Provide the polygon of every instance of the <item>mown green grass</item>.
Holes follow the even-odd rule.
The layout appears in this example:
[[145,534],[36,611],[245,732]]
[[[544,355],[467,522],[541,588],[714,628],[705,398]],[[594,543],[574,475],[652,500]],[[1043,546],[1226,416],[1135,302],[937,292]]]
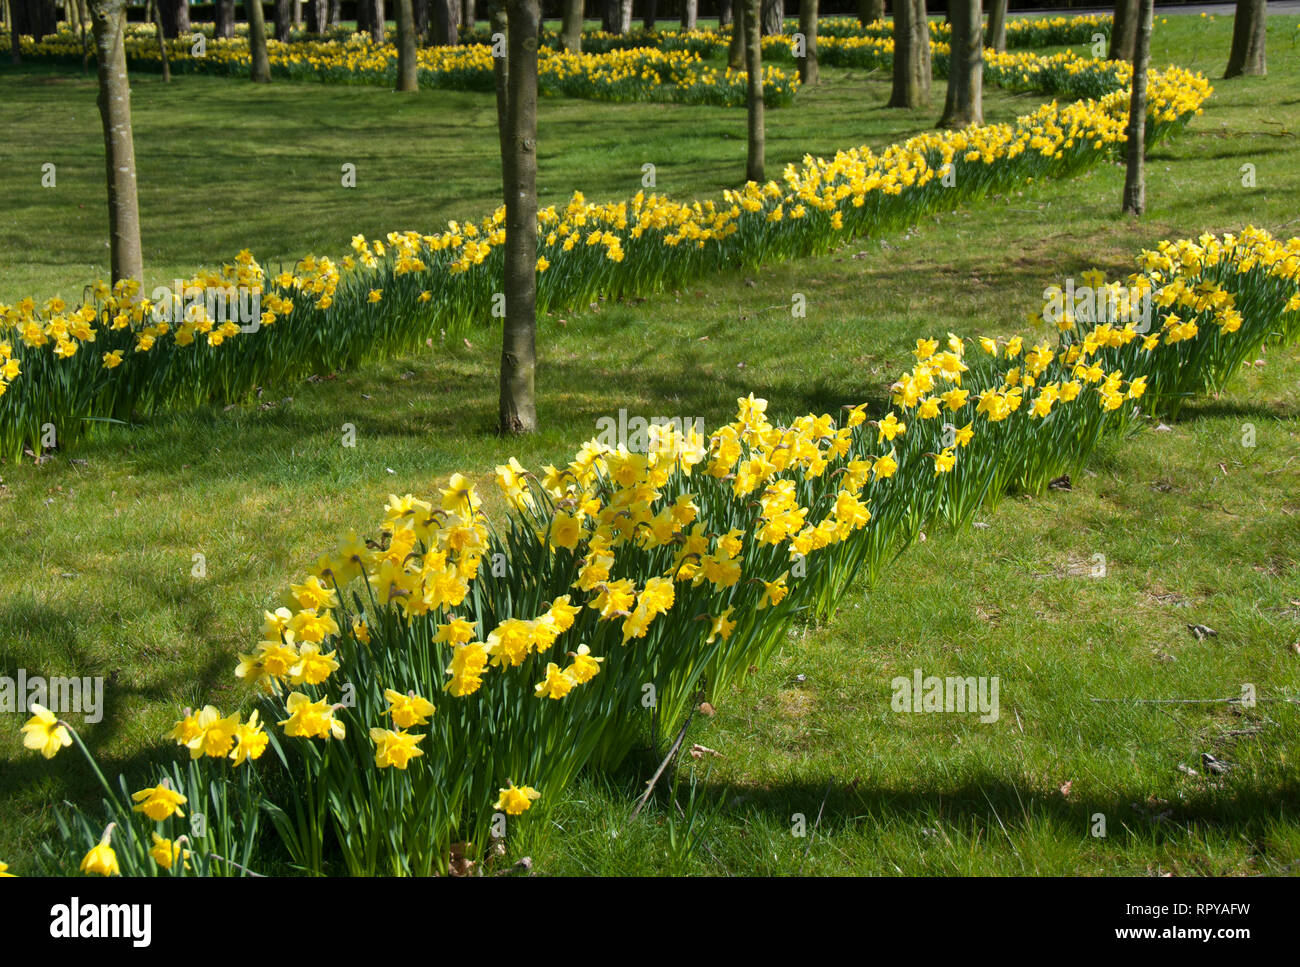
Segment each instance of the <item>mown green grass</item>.
[[[1228,698],[1249,681],[1263,698],[1300,697],[1300,591],[1295,550],[1300,544],[1300,347],[1272,348],[1220,397],[1187,407],[1170,429],[1108,442],[1068,492],[1006,500],[965,534],[931,533],[823,628],[799,628],[777,659],[696,719],[687,738],[724,754],[687,762],[676,798],[685,805],[690,768],[701,770],[700,840],[691,852],[672,850],[669,825],[684,821],[664,796],[630,824],[632,803],[653,766],[649,753],[618,777],[590,777],[520,843],[543,873],[1294,873],[1300,852],[1296,813],[1300,706],[1153,706],[1112,701],[1129,698]],[[1219,82],[1202,118],[1150,158],[1147,216],[1138,223],[1118,217],[1123,171],[1115,165],[985,202],[828,256],[727,274],[651,300],[543,318],[539,335],[540,435],[509,443],[493,437],[498,341],[485,329],[451,354],[429,351],[316,382],[271,388],[244,406],[176,415],[109,435],[43,465],[0,466],[0,671],[109,676],[107,717],[85,737],[108,767],[142,777],[147,764],[176,754],[163,735],[183,705],[240,703],[232,666],[283,589],[345,530],[371,531],[387,493],[425,493],[454,469],[486,477],[510,453],[533,466],[567,456],[611,412],[729,420],[736,397],[754,391],[786,415],[869,399],[879,404],[918,335],[1016,331],[1047,285],[1095,266],[1120,273],[1155,240],[1258,225],[1283,235],[1300,231],[1300,150],[1285,125],[1300,100],[1300,72],[1289,18],[1272,18],[1269,78]],[[259,255],[341,251],[348,237],[482,213],[495,199],[490,99],[437,92],[404,103],[381,91],[279,85],[271,90],[188,77],[160,92],[154,126],[136,124],[144,193],[163,205],[145,218],[161,277],[251,246]],[[544,125],[568,118],[542,146],[556,192],[615,198],[639,187],[640,164],[660,153],[659,187],[709,194],[734,181],[743,146],[699,134],[742,130],[743,117],[716,110],[544,102]],[[70,292],[102,258],[87,245],[103,233],[56,204],[15,191],[18,212],[6,215],[2,298]],[[885,113],[882,80],[829,72],[827,87],[770,116],[772,145],[788,131],[786,158],[905,135],[935,116]],[[77,191],[98,207],[97,120],[88,99],[68,107],[79,81],[37,83],[6,70],[0,116],[9,131],[4,183],[60,136],[87,176]],[[49,763],[20,750],[16,715],[0,721],[0,856],[22,873],[51,827],[49,803],[94,794],[90,778],[70,753]],[[333,125],[315,149],[324,160],[338,139],[373,150],[387,187],[360,200],[326,184],[298,189],[270,156],[291,151],[314,128]],[[919,667],[928,675],[999,676],[1001,719],[892,713],[889,680]],[[1155,59],[1220,74],[1228,47],[1229,22],[1172,18],[1157,27]],[[178,199],[142,163],[152,152],[178,186],[201,170],[205,228],[157,217]],[[480,164],[454,153],[464,105],[478,118]],[[23,119],[74,113],[87,122],[77,136]],[[285,130],[251,122],[272,104],[296,115]],[[1106,577],[1069,576],[1099,553],[1106,557]],[[1203,751],[1234,764],[1224,778],[1206,775]],[[236,141],[206,117],[247,121]],[[808,296],[808,318],[789,318],[792,293]],[[1240,165],[1256,164],[1258,188],[1241,188]],[[1107,838],[1088,835],[1094,813],[1107,816]],[[193,554],[206,555],[208,578],[191,578]],[[1197,642],[1186,625],[1210,625],[1219,635]],[[343,448],[341,426],[356,424],[358,447]],[[1029,109],[1027,99],[1007,99],[989,111]],[[815,836],[791,836],[795,812]],[[168,104],[186,135],[169,137]],[[1248,422],[1258,445],[1241,446]]]

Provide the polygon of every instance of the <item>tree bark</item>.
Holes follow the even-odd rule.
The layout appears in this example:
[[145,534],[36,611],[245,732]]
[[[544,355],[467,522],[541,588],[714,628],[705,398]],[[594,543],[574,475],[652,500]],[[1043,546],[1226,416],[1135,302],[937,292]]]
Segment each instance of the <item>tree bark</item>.
[[[169,83],[171,78],[167,47],[161,17],[159,13],[157,0],[149,0],[146,6],[146,16],[154,22],[156,33],[156,37],[159,49],[163,83]],[[75,3],[70,5],[75,7]]]
[[430,28],[430,0],[412,0],[412,16],[415,36],[417,47],[420,43],[433,44],[433,34]]
[[744,26],[746,58],[748,123],[747,180],[762,183],[765,179],[765,130],[761,44],[761,23],[762,15],[761,0],[744,0]]
[[1237,0],[1234,18],[1232,43],[1229,61],[1224,75],[1225,79],[1244,75],[1265,76],[1267,72],[1265,52],[1266,42],[1267,8],[1266,0]]
[[864,26],[883,20],[885,16],[885,0],[858,0],[857,9],[859,23]]
[[698,0],[682,0],[682,10],[680,24],[682,31],[691,31],[697,29],[698,17]]
[[8,0],[7,8],[6,23],[9,31],[11,43],[11,63],[16,66],[22,63],[20,33],[16,25],[14,11],[19,0]]
[[375,44],[382,44],[385,40],[386,15],[385,8],[385,0],[372,0],[372,16],[370,22],[370,30],[372,39]]
[[191,31],[191,24],[187,0],[159,0],[159,13],[164,33],[167,38],[174,39]]
[[234,35],[235,11],[235,0],[215,0],[214,7],[214,39],[232,39]]
[[304,23],[303,16],[303,0],[293,0],[292,5],[292,25],[296,28],[302,28]]
[[[511,145],[507,121],[509,68],[508,53],[503,51],[501,57],[493,53],[493,65],[498,124],[499,146],[502,164],[503,192],[503,203],[508,202],[508,193],[504,190],[508,179],[505,173],[511,162]],[[489,0],[488,13],[492,37],[499,34],[508,41],[509,32],[506,0]],[[495,39],[492,44],[495,50]]]
[[893,58],[892,89],[888,106],[913,109],[928,106],[931,78],[929,31],[924,0],[895,0],[893,36],[895,45]]
[[410,93],[418,91],[417,62],[417,49],[412,0],[398,0],[396,9],[398,61],[396,91]]
[[111,271],[113,282],[125,279],[143,280],[143,272],[136,170],[131,120],[130,91],[124,42],[126,11],[124,0],[90,0],[90,12],[93,19],[93,33],[98,63],[98,104],[104,135],[109,217]]
[[475,0],[461,0],[461,5],[459,21],[468,29],[473,29],[476,22],[476,15]]
[[784,32],[784,0],[762,0],[761,7],[761,36],[780,34]]
[[734,19],[733,14],[735,7],[733,0],[719,0],[718,4],[719,20],[719,27],[721,28],[732,24]]
[[371,0],[357,0],[355,13],[356,25],[356,32],[359,34],[368,34],[371,28],[370,24],[373,17],[373,8]]
[[745,63],[745,31],[744,22],[747,0],[734,0],[733,7],[734,17],[731,36],[728,49],[728,67],[732,70],[743,70]]
[[256,83],[269,83],[271,78],[266,39],[264,15],[260,0],[247,0],[246,4],[249,22],[249,36],[251,63],[250,68],[250,79]]
[[1129,118],[1126,134],[1126,174],[1122,210],[1124,214],[1142,215],[1145,210],[1145,177],[1144,164],[1147,103],[1147,77],[1153,16],[1154,0],[1140,0],[1137,15],[1139,23],[1135,38],[1132,85]]
[[455,46],[459,43],[458,22],[460,7],[458,0],[431,0],[430,31],[429,46]]
[[581,53],[584,6],[583,0],[564,0],[561,37],[563,48],[570,53]]
[[940,127],[959,128],[982,123],[983,44],[980,0],[948,0],[952,26],[950,45],[950,57],[944,113],[939,123]]
[[657,17],[657,0],[643,0],[643,26],[646,31],[653,31],[656,29]]
[[1008,5],[1008,0],[990,0],[989,8],[987,36],[985,41],[986,45],[999,52],[1006,52],[1006,17]]
[[532,433],[538,429],[535,398],[537,241],[537,84],[541,13],[539,0],[508,0],[508,78],[506,124],[509,136],[510,160],[504,171],[503,186],[506,197],[505,286],[506,317],[504,322],[500,382],[499,420],[502,434]]
[[819,68],[817,56],[817,32],[818,0],[800,0],[799,29],[804,38],[804,56],[798,60],[798,67],[800,83],[805,86],[816,85],[819,79]]
[[336,28],[341,26],[341,0],[328,0],[328,28]]
[[1138,23],[1141,17],[1140,6],[1142,0],[1116,0],[1112,29],[1108,50],[1107,59],[1116,60],[1132,61],[1133,57]]
[[274,27],[276,40],[282,43],[288,42],[292,23],[292,0],[275,0],[275,20]]

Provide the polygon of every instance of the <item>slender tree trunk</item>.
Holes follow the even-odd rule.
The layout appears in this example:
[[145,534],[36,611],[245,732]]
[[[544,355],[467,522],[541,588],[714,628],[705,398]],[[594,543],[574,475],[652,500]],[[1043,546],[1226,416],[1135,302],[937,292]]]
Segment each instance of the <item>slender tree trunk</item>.
[[235,0],[217,0],[214,4],[214,39],[232,39],[234,35],[235,11]]
[[624,35],[630,32],[632,22],[633,0],[620,0],[619,10],[618,35]]
[[949,0],[952,27],[945,107],[939,127],[959,128],[982,123],[982,98],[983,52],[980,0]]
[[292,0],[275,0],[275,39],[282,43],[288,42],[292,23]]
[[601,28],[602,32],[613,34],[617,31],[619,0],[603,0],[601,11],[602,21]]
[[784,0],[762,0],[761,7],[761,35],[766,36],[784,33]]
[[249,35],[251,62],[250,69],[250,79],[256,83],[269,83],[271,78],[266,39],[264,14],[260,0],[246,0],[246,4],[249,23]]
[[657,0],[643,0],[643,26],[646,31],[653,31],[656,29],[657,17]]
[[538,429],[535,397],[537,241],[537,78],[541,15],[539,0],[509,0],[507,120],[510,161],[504,172],[503,185],[506,197],[505,284],[506,314],[503,331],[499,410],[500,428],[503,434],[533,433]]
[[465,26],[467,30],[472,30],[476,22],[476,15],[475,0],[461,0],[461,7],[459,21]]
[[359,34],[369,34],[371,29],[370,24],[373,17],[373,8],[371,0],[357,0],[355,13],[356,25],[356,32]]
[[987,35],[985,42],[987,46],[999,52],[1006,52],[1006,17],[1008,5],[1008,0],[990,0],[989,7]]
[[385,6],[385,0],[372,0],[372,17],[370,23],[371,38],[375,44],[382,44],[385,40],[386,17]]
[[584,6],[583,0],[564,0],[561,37],[564,50],[573,53],[581,53]]
[[733,0],[719,0],[718,4],[719,24],[719,28],[725,27],[731,25],[734,19],[733,14],[735,7]]
[[681,31],[692,31],[697,29],[698,15],[698,0],[682,0],[682,9],[680,23]]
[[1225,79],[1244,75],[1265,76],[1267,72],[1265,52],[1266,42],[1267,10],[1266,0],[1237,0],[1234,18],[1232,43],[1229,61],[1224,75]]
[[412,0],[397,0],[396,10],[398,61],[396,91],[401,92],[418,92],[417,63],[417,49]]
[[86,39],[86,31],[90,23],[91,17],[87,0],[74,0],[79,10],[80,28],[80,37],[83,56],[83,74],[88,72],[91,51]]
[[1145,177],[1144,164],[1147,103],[1147,83],[1154,0],[1140,0],[1137,12],[1139,24],[1135,40],[1132,85],[1129,118],[1126,134],[1126,174],[1122,210],[1124,214],[1142,215],[1145,210]]
[[887,106],[914,109],[926,106],[929,102],[931,74],[928,21],[926,15],[924,0],[895,0],[893,33],[895,46],[893,60],[891,99]]
[[798,60],[799,79],[802,85],[809,86],[817,84],[819,79],[819,72],[817,44],[818,10],[818,0],[800,0],[799,29],[804,39],[804,56]]
[[159,14],[166,38],[174,39],[191,31],[191,24],[187,0],[159,0]]
[[762,183],[765,179],[765,130],[761,41],[761,25],[762,15],[761,0],[744,0],[744,24],[747,80],[748,136],[747,167],[746,180]]
[[93,33],[98,62],[98,104],[104,135],[110,233],[111,272],[114,283],[123,279],[143,280],[143,272],[137,185],[130,106],[130,91],[124,42],[126,8],[124,0],[90,0],[90,12],[93,19]]
[[489,0],[488,14],[493,42],[493,66],[498,124],[499,146],[502,162],[503,182],[503,203],[508,201],[508,193],[504,188],[508,181],[507,171],[511,162],[511,143],[507,121],[508,107],[509,62],[506,49],[498,47],[496,38],[498,34],[508,42],[509,33],[506,0]]
[[430,35],[429,46],[455,46],[459,43],[458,20],[460,13],[458,0],[431,0]]
[[885,0],[858,0],[857,8],[859,23],[864,26],[883,20],[885,16]]
[[328,28],[336,28],[341,26],[341,0],[327,0],[328,4]]
[[15,20],[15,10],[20,0],[9,0],[7,7],[6,22],[10,33],[11,49],[11,63],[16,66],[22,63],[20,33]]
[[1140,14],[1140,5],[1143,0],[1116,0],[1112,28],[1108,50],[1107,59],[1116,60],[1132,61]]
[[293,12],[292,17],[292,21],[293,27],[301,29],[304,24],[304,9],[303,0],[293,0],[292,7]]
[[175,0],[176,4],[176,19],[178,35],[189,34],[192,29],[188,0]]
[[433,32],[430,28],[430,0],[412,0],[412,15],[415,37],[417,46],[423,43],[433,45]]
[[734,21],[728,51],[728,67],[733,70],[743,70],[745,63],[745,29],[744,22],[747,0],[734,0],[733,7]]
[[163,83],[169,83],[171,78],[167,47],[162,24],[161,16],[158,11],[158,5],[157,0],[149,0],[146,6],[146,16],[154,22],[160,58]]

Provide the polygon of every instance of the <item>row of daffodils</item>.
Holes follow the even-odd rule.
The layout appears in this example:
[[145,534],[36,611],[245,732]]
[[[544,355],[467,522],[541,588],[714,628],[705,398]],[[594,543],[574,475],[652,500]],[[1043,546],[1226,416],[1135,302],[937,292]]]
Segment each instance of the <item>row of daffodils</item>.
[[[59,298],[0,306],[0,455],[17,459],[55,441],[64,446],[105,423],[178,406],[240,401],[256,387],[353,366],[363,358],[462,336],[472,324],[488,323],[503,267],[504,208],[479,223],[451,223],[439,234],[391,233],[384,239],[353,238],[353,252],[341,258],[310,256],[279,270],[266,271],[247,250],[226,266],[148,293],[131,283],[93,286],[86,302],[73,306]],[[1116,155],[1124,142],[1130,70],[1123,65],[1068,56],[1040,57],[1009,54],[1003,82],[1026,89],[1055,89],[1064,83],[1110,92],[1063,104],[1054,101],[1012,123],[924,133],[876,154],[865,146],[787,167],[780,182],[751,183],[716,200],[680,202],[644,193],[622,203],[590,204],[577,192],[568,204],[539,212],[538,311],[657,292],[733,267],[827,251],[848,238],[878,233],[983,195],[1048,177],[1062,177]],[[1211,89],[1203,76],[1174,67],[1149,73],[1148,139],[1159,142],[1198,114]]]
[[[246,716],[187,709],[172,732],[181,760],[142,790],[104,780],[102,809],[59,809],[60,839],[45,848],[47,868],[110,875],[231,875],[277,872],[422,875],[489,862],[557,802],[579,769],[612,769],[655,728],[664,736],[704,697],[715,699],[778,648],[800,616],[827,617],[855,579],[869,581],[926,526],[961,526],[1010,490],[1038,491],[1085,460],[1103,434],[1126,428],[1137,411],[1167,412],[1192,395],[1219,387],[1269,339],[1300,339],[1300,237],[1283,242],[1250,228],[1240,234],[1169,242],[1142,253],[1134,275],[1110,282],[1092,272],[1087,303],[1048,304],[1033,333],[1008,339],[947,337],[917,340],[914,365],[893,384],[891,409],[873,420],[862,405],[774,422],[764,399],[740,399],[735,420],[710,432],[667,424],[649,428],[644,451],[587,441],[567,464],[530,470],[511,458],[494,475],[511,508],[505,520],[489,521],[471,480],[457,473],[430,499],[392,495],[372,536],[348,535],[265,615],[258,641],[232,661],[233,674],[259,691],[258,707]],[[26,746],[49,757],[81,739],[70,726],[38,707],[24,730]]]
[[[731,28],[719,30],[647,32],[640,30],[624,35],[592,34],[585,36],[583,54],[564,53],[557,34],[546,32],[539,58],[539,90],[544,94],[617,101],[661,101],[739,106],[746,103],[746,72],[714,68],[703,61],[726,52]],[[268,55],[273,75],[296,80],[388,85],[396,83],[397,51],[394,43],[375,44],[367,34],[354,33],[338,38],[296,38],[284,43],[268,40]],[[491,33],[482,29],[465,33],[465,46],[420,48],[416,53],[421,87],[490,91],[494,85]],[[820,22],[819,57],[826,65],[869,68],[888,66],[893,54],[892,24],[882,21],[863,27],[854,20],[834,19]],[[247,75],[251,59],[246,38],[217,39],[197,32],[168,41],[168,58],[173,71]],[[1008,25],[1008,45],[1015,46],[1093,42],[1093,38],[1108,36],[1110,17],[1060,18],[1011,21]],[[24,58],[62,63],[78,63],[86,57],[86,39],[64,23],[60,31],[37,42],[27,37],[21,43]],[[160,69],[161,57],[152,28],[142,23],[128,29],[125,46],[129,65],[136,69]],[[764,98],[769,107],[790,104],[798,81],[790,71],[768,66],[764,71]],[[794,63],[796,38],[788,33],[763,38],[763,55],[766,61]],[[932,42],[945,52],[950,26],[931,20]],[[946,72],[946,52],[935,64],[941,76]]]

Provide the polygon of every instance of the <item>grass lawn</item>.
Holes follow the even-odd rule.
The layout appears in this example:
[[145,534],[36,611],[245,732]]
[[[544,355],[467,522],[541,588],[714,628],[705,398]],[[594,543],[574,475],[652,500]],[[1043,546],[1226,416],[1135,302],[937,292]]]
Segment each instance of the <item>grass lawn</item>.
[[[685,806],[697,777],[693,827],[664,796],[629,824],[632,803],[653,766],[648,753],[620,775],[583,778],[551,819],[519,842],[541,873],[916,873],[1249,874],[1300,870],[1300,571],[1300,346],[1271,349],[1221,396],[1187,406],[1173,424],[1108,442],[1069,491],[1006,500],[966,533],[932,532],[823,626],[799,628],[779,657],[694,720],[688,739],[723,754],[685,761],[675,798]],[[1124,170],[1112,165],[933,217],[903,234],[853,242],[834,254],[721,275],[657,298],[544,318],[539,325],[539,435],[510,443],[494,437],[499,341],[485,328],[458,349],[398,358],[308,383],[269,387],[242,406],[178,414],[107,434],[43,465],[0,465],[0,674],[106,675],[106,718],[84,734],[110,775],[175,757],[167,732],[184,705],[236,706],[235,653],[254,641],[262,613],[344,531],[373,532],[387,493],[427,493],[453,470],[487,478],[512,452],[528,467],[565,458],[611,413],[731,419],[735,399],[752,391],[785,416],[870,399],[878,409],[918,335],[1017,332],[1048,286],[1097,266],[1115,275],[1156,240],[1259,226],[1283,236],[1300,234],[1300,59],[1293,16],[1270,19],[1268,77],[1222,81],[1232,21],[1173,16],[1157,22],[1152,65],[1175,63],[1209,74],[1217,91],[1187,131],[1151,153],[1147,215],[1138,223],[1118,216]],[[436,91],[401,98],[380,89],[139,76],[132,92],[149,285],[251,248],[265,265],[309,253],[341,255],[349,238],[483,214],[499,197],[494,104],[489,96]],[[69,297],[107,270],[100,133],[91,81],[41,68],[0,69],[0,188],[0,299]],[[743,175],[743,110],[549,100],[541,103],[540,160],[544,200],[624,198],[639,189],[642,163],[656,163],[659,189],[676,197],[715,196]],[[800,158],[866,142],[876,148],[930,126],[940,109],[914,113],[886,111],[887,77],[825,69],[823,86],[768,114],[768,173]],[[0,856],[21,874],[52,827],[50,802],[94,795],[93,780],[72,754],[48,762],[21,750],[16,714],[0,720]],[[999,677],[1001,718],[893,713],[890,679],[922,673]],[[1141,705],[1123,699],[1232,698],[1253,682],[1260,705]],[[990,121],[1029,112],[1038,99],[986,92]],[[358,164],[358,188],[339,187],[342,162]],[[807,319],[789,319],[792,293],[807,295]],[[43,162],[58,164],[57,188],[39,187]],[[1221,776],[1203,767],[1203,752],[1231,764]],[[206,555],[208,578],[191,578],[193,554]],[[341,447],[342,424],[357,426],[357,447]],[[1255,165],[1257,188],[1241,187],[1245,163]],[[791,836],[796,812],[816,835]],[[1090,836],[1096,813],[1106,816],[1107,836]],[[1106,576],[1087,574],[1100,553]],[[1219,633],[1198,641],[1194,623]]]

